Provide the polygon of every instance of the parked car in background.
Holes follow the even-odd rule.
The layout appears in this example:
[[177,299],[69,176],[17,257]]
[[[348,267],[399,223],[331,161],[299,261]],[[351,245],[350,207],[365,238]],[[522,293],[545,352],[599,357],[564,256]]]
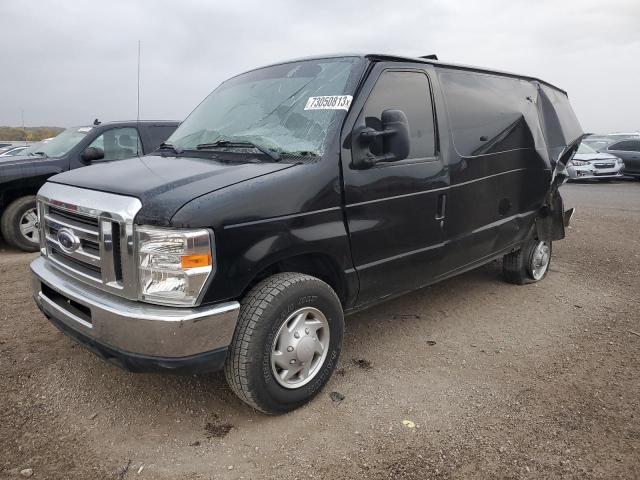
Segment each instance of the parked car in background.
[[0,153],[0,157],[15,156],[19,155],[22,152],[27,148],[28,148],[28,145],[23,145],[21,146],[15,146],[8,149]]
[[635,137],[628,137],[621,140],[609,143],[605,148],[600,150],[601,152],[613,155],[620,158],[624,163],[625,166],[624,171],[625,175],[640,179],[640,136]]
[[623,177],[623,170],[625,166],[622,160],[612,154],[606,153],[601,153],[584,142],[582,142],[573,158],[567,165],[567,169],[570,180],[584,180],[588,179],[609,180],[613,178],[619,178]]
[[39,247],[39,233],[35,194],[51,175],[97,163],[117,160],[144,155],[155,151],[163,141],[170,136],[179,124],[174,121],[128,121],[126,122],[112,122],[95,125],[70,128],[48,141],[42,141],[28,147],[19,156],[9,157],[0,157],[0,226],[3,237],[10,244],[25,251],[37,251]]

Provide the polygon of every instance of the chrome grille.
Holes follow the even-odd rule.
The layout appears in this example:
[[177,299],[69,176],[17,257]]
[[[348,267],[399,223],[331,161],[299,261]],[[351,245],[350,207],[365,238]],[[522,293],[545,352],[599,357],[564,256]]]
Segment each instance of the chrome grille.
[[133,219],[141,207],[140,201],[134,198],[51,183],[47,183],[38,193],[38,212],[40,217],[41,241],[41,253],[70,275],[104,290],[132,299],[137,299],[137,271],[134,257],[133,234]]

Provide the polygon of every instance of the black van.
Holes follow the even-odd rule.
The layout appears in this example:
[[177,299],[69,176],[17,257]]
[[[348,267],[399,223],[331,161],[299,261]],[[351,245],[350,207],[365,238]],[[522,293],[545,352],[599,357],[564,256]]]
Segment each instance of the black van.
[[50,176],[72,169],[83,167],[93,163],[124,159],[151,153],[174,132],[178,125],[177,121],[126,121],[102,123],[96,120],[93,125],[76,127],[67,129],[54,138],[33,144],[18,156],[0,157],[0,224],[3,237],[10,245],[25,251],[37,251],[39,247],[39,234],[35,195]]
[[38,193],[42,255],[32,263],[34,296],[43,313],[62,330],[108,360],[133,371],[224,370],[233,391],[253,408],[269,413],[290,411],[311,399],[328,380],[337,363],[344,331],[343,316],[503,257],[505,280],[519,285],[539,281],[548,271],[553,241],[563,238],[570,213],[564,211],[558,187],[566,178],[565,169],[583,134],[564,91],[535,78],[443,63],[431,59],[368,55],[323,57],[292,61],[253,70],[227,80],[205,99],[155,154],[69,172],[51,178]]

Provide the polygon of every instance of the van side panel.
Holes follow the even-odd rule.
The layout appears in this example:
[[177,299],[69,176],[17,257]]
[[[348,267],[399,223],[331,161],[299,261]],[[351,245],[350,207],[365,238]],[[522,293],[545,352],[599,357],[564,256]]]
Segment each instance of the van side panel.
[[447,266],[450,271],[464,268],[482,258],[489,257],[521,242],[529,232],[551,181],[551,170],[536,106],[537,87],[529,81],[495,75],[449,69],[438,69],[450,127],[448,139],[452,146],[449,160],[451,187],[445,228],[447,243]]

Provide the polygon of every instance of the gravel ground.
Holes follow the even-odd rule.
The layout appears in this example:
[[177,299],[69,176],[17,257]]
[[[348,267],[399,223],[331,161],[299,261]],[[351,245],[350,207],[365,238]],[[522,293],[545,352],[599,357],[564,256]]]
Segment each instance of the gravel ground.
[[27,265],[34,255],[18,253],[0,245],[0,478],[19,478],[23,469],[32,469],[32,478],[73,479],[348,478],[640,478],[640,392],[638,351],[640,346],[640,182],[618,182],[610,184],[564,186],[566,200],[579,208],[566,240],[555,244],[551,272],[541,284],[519,287],[501,282],[498,262],[349,318],[340,366],[325,390],[307,406],[286,416],[270,417],[256,414],[236,400],[219,374],[196,376],[129,374],[103,362],[59,333],[37,310],[30,297]]

